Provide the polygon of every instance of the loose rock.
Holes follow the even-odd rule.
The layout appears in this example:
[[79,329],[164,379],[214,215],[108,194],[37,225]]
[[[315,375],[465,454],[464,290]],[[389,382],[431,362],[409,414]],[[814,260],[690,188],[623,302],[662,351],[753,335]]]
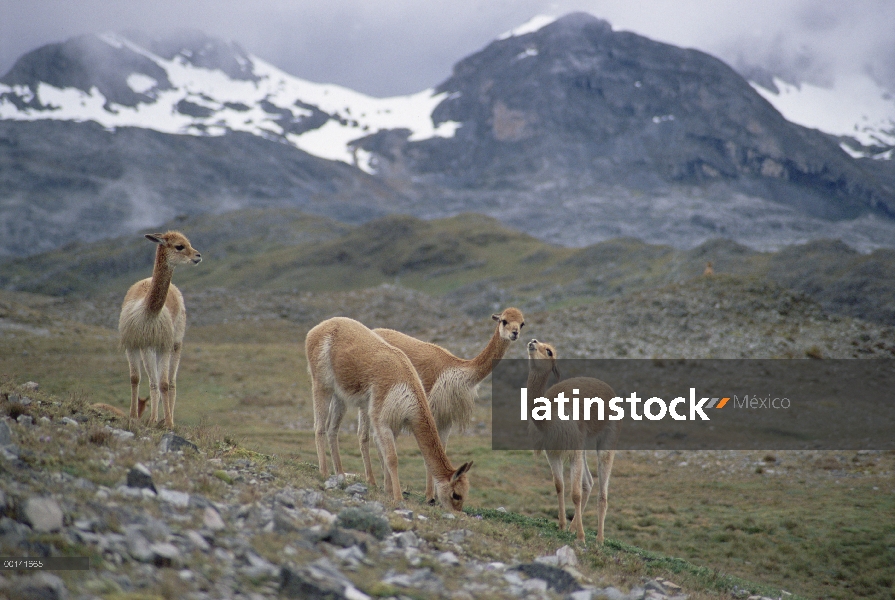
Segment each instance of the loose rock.
[[30,525],[35,531],[46,532],[51,532],[60,530],[63,525],[63,513],[57,502],[53,499],[48,497],[32,497],[25,502],[23,512],[24,521]]

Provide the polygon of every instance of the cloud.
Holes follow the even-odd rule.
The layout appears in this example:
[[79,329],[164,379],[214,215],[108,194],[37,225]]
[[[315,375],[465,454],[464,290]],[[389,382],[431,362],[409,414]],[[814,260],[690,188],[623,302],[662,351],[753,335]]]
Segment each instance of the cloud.
[[817,0],[655,0],[635,3],[628,0],[430,0],[422,3],[417,0],[333,0],[326,2],[215,0],[122,2],[118,0],[29,0],[0,0],[0,72],[5,72],[20,55],[43,44],[85,33],[139,29],[156,34],[186,26],[237,42],[248,51],[298,76],[316,81],[336,83],[378,96],[410,93],[436,85],[449,77],[453,63],[482,48],[498,35],[542,13],[557,16],[581,9],[608,20],[618,29],[627,29],[661,41],[708,51],[740,69],[761,68],[778,71],[790,79],[828,85],[839,73],[858,70],[873,74],[878,81],[895,91],[895,3],[888,0],[850,0],[847,4]]

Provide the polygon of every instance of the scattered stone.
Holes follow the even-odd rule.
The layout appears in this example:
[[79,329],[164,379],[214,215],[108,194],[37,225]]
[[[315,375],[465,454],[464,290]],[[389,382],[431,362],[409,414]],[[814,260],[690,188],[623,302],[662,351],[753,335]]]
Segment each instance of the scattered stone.
[[50,573],[42,572],[21,579],[16,582],[12,588],[12,593],[10,597],[22,600],[66,600],[69,596],[63,580],[59,577]]
[[317,507],[323,503],[324,495],[319,491],[302,489],[297,492],[296,500],[301,502],[302,505],[309,508]]
[[17,423],[24,426],[29,426],[33,425],[33,417],[30,415],[20,414],[16,419]]
[[130,469],[127,475],[127,486],[133,488],[141,488],[148,489],[157,494],[157,490],[153,482],[150,471],[141,463],[136,463],[132,469]]
[[12,436],[11,431],[6,421],[7,420],[0,420],[0,447],[8,446],[12,444]]
[[467,539],[472,536],[472,532],[466,529],[455,530],[449,531],[443,534],[442,537],[445,541],[457,544],[461,544]]
[[288,508],[296,508],[296,499],[295,495],[292,490],[288,489],[280,492],[275,495],[274,500],[280,504]]
[[506,513],[507,511],[506,507],[500,506],[496,509],[497,512]]
[[419,539],[413,531],[408,530],[397,534],[393,534],[396,545],[400,548],[417,548],[419,545]]
[[172,504],[175,506],[184,508],[189,506],[190,496],[188,493],[163,488],[158,491],[158,497],[162,500]]
[[152,555],[152,561],[155,566],[160,568],[167,567],[175,567],[179,566],[181,555],[180,550],[173,544],[165,542],[150,544],[149,549]]
[[63,514],[61,509],[56,501],[49,497],[33,497],[26,500],[23,509],[23,516],[24,522],[28,523],[35,531],[44,532],[59,531],[63,525]]
[[21,390],[28,392],[34,392],[39,390],[39,384],[33,381],[29,381],[19,386]]
[[576,553],[570,546],[567,545],[560,548],[556,551],[556,556],[558,560],[558,565],[560,568],[565,567],[577,567],[579,563]]
[[137,525],[130,525],[125,527],[125,542],[127,550],[131,557],[140,562],[151,562],[153,558],[153,554],[150,548],[150,544]]
[[80,426],[80,423],[76,420],[69,417],[62,417],[61,421],[63,424],[78,427]]
[[321,535],[315,541],[322,541],[343,548],[358,546],[365,552],[371,544],[375,542],[375,538],[371,535],[360,531],[345,529],[334,526],[327,532]]
[[356,494],[361,496],[365,496],[368,492],[367,486],[361,483],[355,483],[350,485],[345,488],[345,492],[349,494]]
[[219,531],[225,528],[226,526],[217,510],[211,507],[206,507],[203,512],[203,525],[210,530],[215,531]]
[[381,540],[391,533],[391,528],[387,519],[374,513],[366,507],[362,508],[348,508],[340,512],[336,520],[337,525],[343,528],[359,530],[367,532]]
[[32,399],[28,397],[17,394],[10,394],[8,397],[9,402],[13,404],[18,404],[23,406],[27,406],[32,403]]
[[178,435],[169,432],[164,435],[161,440],[159,449],[161,453],[175,452],[188,450],[192,450],[198,452],[198,447],[193,443]]
[[549,588],[561,594],[570,593],[582,589],[581,587],[572,575],[561,569],[549,565],[538,563],[526,563],[513,568],[531,578],[544,580]]
[[437,559],[440,563],[450,566],[458,566],[460,562],[457,556],[452,551],[442,552],[443,553],[438,554]]
[[596,590],[596,598],[610,600],[627,600],[629,596],[625,594],[618,589],[610,586],[601,590]]
[[546,581],[542,579],[538,578],[534,578],[528,580],[523,583],[522,587],[525,592],[547,592],[548,585]]
[[334,551],[335,556],[352,568],[356,568],[364,561],[365,553],[359,546],[356,545]]
[[344,474],[337,474],[329,477],[324,484],[324,489],[328,490],[345,487],[346,479]]
[[299,569],[294,570],[288,567],[281,568],[280,592],[287,597],[305,599],[348,600],[368,600],[369,596],[357,589],[350,580],[346,577],[326,558],[321,558]]
[[107,430],[114,436],[119,440],[125,441],[133,439],[136,435],[132,432],[116,428],[108,427],[107,425]]

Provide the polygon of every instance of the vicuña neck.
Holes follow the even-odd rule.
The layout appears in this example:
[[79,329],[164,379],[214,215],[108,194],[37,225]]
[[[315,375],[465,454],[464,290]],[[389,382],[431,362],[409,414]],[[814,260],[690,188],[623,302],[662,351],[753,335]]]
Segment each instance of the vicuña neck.
[[165,304],[173,273],[173,270],[169,264],[163,248],[160,245],[157,249],[155,262],[149,295],[147,301],[147,311],[152,314],[156,314],[160,312]]
[[480,353],[480,354],[470,361],[473,371],[474,382],[477,383],[483,380],[486,376],[492,372],[493,366],[493,361],[502,359],[509,347],[510,342],[504,339],[500,335],[500,326],[498,325],[495,329],[494,333],[486,346]]
[[453,474],[454,470],[449,460],[442,444],[433,418],[423,395],[421,402],[419,416],[415,419],[411,419],[411,429],[423,457],[426,465],[436,481],[448,481]]
[[537,398],[543,395],[547,388],[547,385],[551,371],[549,370],[541,371],[530,368],[527,382],[528,396]]

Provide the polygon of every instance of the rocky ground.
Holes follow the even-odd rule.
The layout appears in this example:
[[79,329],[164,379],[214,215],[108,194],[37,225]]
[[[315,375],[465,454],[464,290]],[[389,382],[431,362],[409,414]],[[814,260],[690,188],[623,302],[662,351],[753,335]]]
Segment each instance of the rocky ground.
[[[598,569],[581,554],[589,551],[564,539],[531,545],[515,526],[492,518],[496,510],[450,514],[411,495],[398,510],[384,503],[380,492],[353,478],[321,480],[315,466],[251,452],[233,442],[225,432],[205,426],[177,428],[178,438],[95,411],[75,392],[68,398],[50,396],[39,385],[0,380],[0,556],[90,556],[91,570],[32,573],[0,570],[0,597],[18,598],[365,598],[593,598],[750,597],[747,586],[727,585],[721,591],[636,574],[620,577],[610,569]],[[895,352],[895,329],[826,313],[806,296],[761,282],[718,275],[601,302],[583,303],[541,311],[520,305],[526,313],[525,335],[554,343],[562,357],[813,358],[891,358]],[[374,326],[394,327],[439,343],[461,356],[477,354],[493,330],[489,312],[518,302],[495,288],[483,286],[470,301],[489,310],[472,318],[457,304],[395,285],[341,293],[281,293],[216,290],[187,295],[191,327],[208,329],[224,323],[286,323],[301,342],[301,330],[338,313]],[[767,478],[829,479],[832,474],[858,469],[891,477],[892,455],[800,453],[697,453],[690,456],[629,454],[619,461],[631,472],[643,460],[672,470],[696,466],[721,478],[753,472]],[[0,299],[0,332],[13,348],[22,337],[51,338],[78,331],[78,323],[114,328],[120,298],[112,295],[78,300],[6,292]],[[523,357],[522,343],[511,347],[512,357]]]
[[372,596],[396,598],[575,598],[647,599],[686,598],[688,594],[669,580],[643,578],[641,585],[620,589],[578,563],[577,550],[567,545],[545,556],[529,556],[522,550],[494,543],[507,534],[476,515],[446,512],[409,497],[401,509],[388,508],[378,501],[378,493],[359,481],[334,476],[322,483],[311,464],[291,465],[241,449],[207,431],[193,429],[184,437],[138,426],[130,431],[121,427],[125,420],[112,418],[78,400],[62,401],[42,393],[36,383],[11,388],[7,381],[1,398],[4,417],[0,422],[0,554],[13,557],[90,556],[90,571],[29,572],[4,570],[0,576],[0,595],[11,599],[120,598],[317,598],[358,600]]

